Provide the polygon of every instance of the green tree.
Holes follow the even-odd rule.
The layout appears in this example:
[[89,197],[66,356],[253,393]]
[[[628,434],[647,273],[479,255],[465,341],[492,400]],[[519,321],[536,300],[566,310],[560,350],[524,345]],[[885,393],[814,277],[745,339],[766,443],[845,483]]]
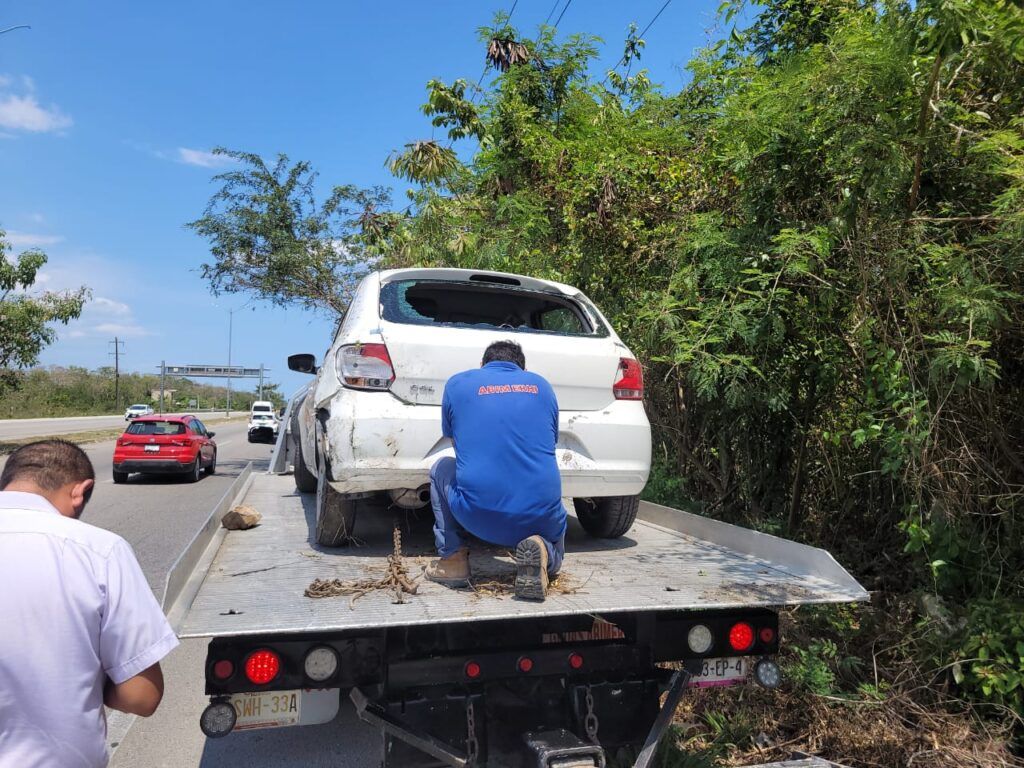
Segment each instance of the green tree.
[[24,251],[15,258],[7,256],[11,248],[4,231],[0,228],[0,391],[17,384],[16,370],[36,364],[41,351],[56,339],[55,323],[64,324],[79,317],[89,294],[87,287],[65,292],[33,291],[39,269],[48,261],[43,251],[35,249]]
[[370,266],[360,238],[362,227],[382,208],[389,204],[389,194],[381,188],[361,189],[351,186],[335,186],[324,201],[317,203],[316,176],[308,162],[291,163],[286,155],[280,154],[272,165],[255,153],[216,148],[214,152],[232,159],[242,167],[215,176],[220,188],[211,198],[203,216],[186,226],[208,240],[213,260],[201,268],[214,294],[243,292],[279,305],[293,304],[339,316],[345,312],[354,285]]

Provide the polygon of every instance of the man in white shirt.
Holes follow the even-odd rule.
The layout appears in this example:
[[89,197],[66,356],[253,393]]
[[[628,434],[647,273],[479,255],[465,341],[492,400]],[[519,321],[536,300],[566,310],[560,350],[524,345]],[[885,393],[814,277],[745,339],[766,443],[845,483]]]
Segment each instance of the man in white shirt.
[[65,441],[53,440],[25,445],[10,455],[0,477],[0,768],[101,768],[107,765],[105,705],[143,717],[153,714],[162,699],[163,681],[159,661],[179,643],[151,591],[129,545],[121,537],[78,520],[92,492],[96,475],[89,459],[79,447]]

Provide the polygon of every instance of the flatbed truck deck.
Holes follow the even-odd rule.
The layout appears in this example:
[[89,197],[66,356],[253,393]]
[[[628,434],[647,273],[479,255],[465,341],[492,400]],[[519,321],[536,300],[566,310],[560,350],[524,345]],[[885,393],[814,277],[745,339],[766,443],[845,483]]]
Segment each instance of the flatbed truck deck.
[[[777,682],[778,622],[775,607],[865,601],[869,594],[825,551],[667,507],[642,502],[635,525],[616,541],[590,538],[570,515],[563,570],[545,602],[517,601],[509,588],[515,567],[507,550],[482,544],[471,548],[474,587],[453,590],[422,579],[422,568],[434,555],[430,510],[412,512],[369,501],[361,512],[359,542],[336,549],[315,544],[315,498],[296,492],[288,475],[253,473],[250,466],[237,480],[168,575],[163,605],[181,638],[210,638],[205,673],[210,702],[200,724],[208,736],[224,736],[234,730],[326,723],[337,714],[342,698],[350,698],[361,718],[376,725],[382,734],[381,765],[386,767],[491,766],[498,768],[567,768],[571,766],[647,766],[680,698],[693,686]],[[401,533],[402,563],[416,584],[415,595],[374,588],[358,595],[312,598],[303,594],[314,580],[376,581],[386,574],[395,525]],[[257,528],[225,532],[219,521],[237,503],[252,507],[263,515]],[[822,765],[814,761],[778,765]]]

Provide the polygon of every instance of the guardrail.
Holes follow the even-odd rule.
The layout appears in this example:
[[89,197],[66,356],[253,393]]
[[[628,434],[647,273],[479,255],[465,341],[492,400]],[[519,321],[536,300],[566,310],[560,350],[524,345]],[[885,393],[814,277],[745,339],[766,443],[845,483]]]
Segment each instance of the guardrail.
[[207,570],[202,565],[208,566],[224,538],[225,530],[221,525],[222,517],[242,499],[252,482],[252,462],[249,462],[227,490],[204,523],[167,573],[161,605],[172,627],[177,631],[179,622],[194,598]]
[[292,444],[290,439],[293,410],[300,405],[308,390],[310,385],[306,384],[289,400],[284,414],[281,419],[277,440],[270,459],[268,474],[286,474],[292,464],[290,453]]

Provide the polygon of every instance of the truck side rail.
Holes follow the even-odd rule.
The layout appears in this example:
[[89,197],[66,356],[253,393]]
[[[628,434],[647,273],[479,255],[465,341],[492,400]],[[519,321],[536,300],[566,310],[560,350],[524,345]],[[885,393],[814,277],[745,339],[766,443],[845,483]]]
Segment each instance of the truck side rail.
[[172,627],[176,631],[188,607],[194,598],[226,532],[221,523],[223,516],[244,497],[252,483],[252,462],[249,462],[215,506],[206,521],[168,571],[165,581],[161,605]]
[[639,507],[638,518],[649,524],[678,533],[682,533],[720,546],[730,550],[772,562],[775,569],[800,577],[810,577],[832,583],[844,591],[851,601],[868,601],[871,595],[825,550],[681,510],[643,501]]
[[268,470],[269,474],[286,474],[293,463],[291,455],[292,443],[290,439],[292,422],[294,410],[299,407],[309,389],[309,383],[300,389],[289,401],[279,427],[277,439],[271,456]]

